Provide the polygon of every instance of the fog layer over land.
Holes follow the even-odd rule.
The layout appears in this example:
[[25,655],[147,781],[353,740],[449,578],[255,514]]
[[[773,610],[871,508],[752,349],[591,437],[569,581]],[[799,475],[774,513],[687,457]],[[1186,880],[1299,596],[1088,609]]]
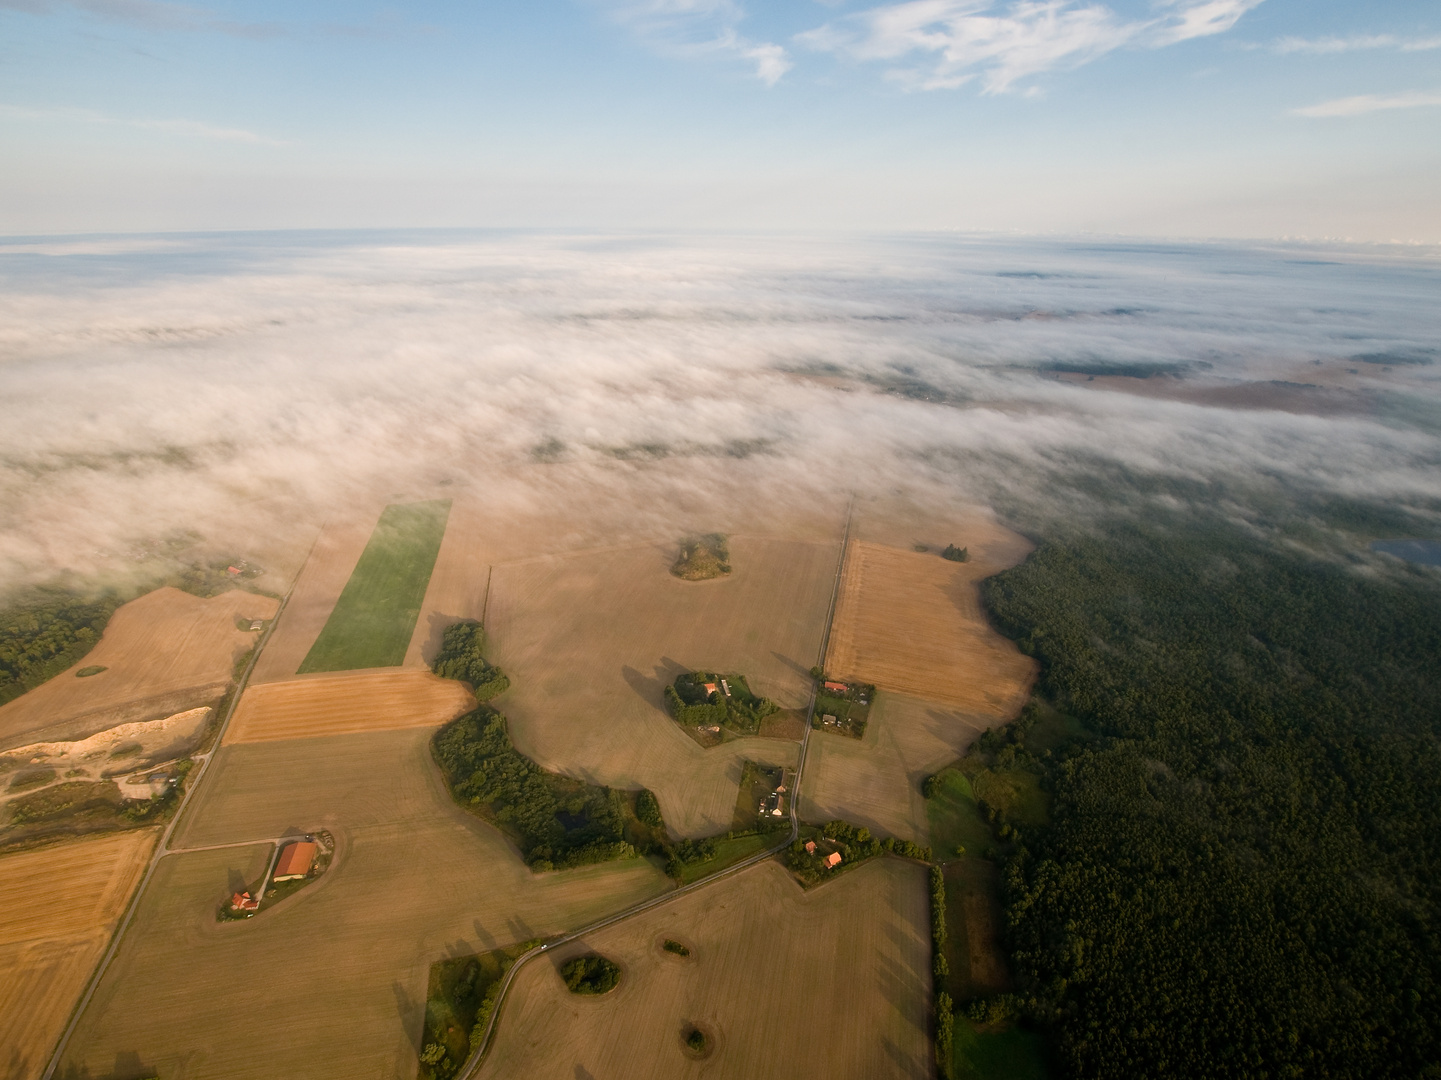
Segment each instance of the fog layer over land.
[[779,507],[838,509],[848,493],[994,505],[1013,515],[1085,514],[1096,477],[1159,478],[1226,491],[1335,493],[1414,508],[1423,532],[1441,498],[1441,258],[1430,250],[1273,248],[913,238],[838,241],[527,234],[385,233],[12,240],[0,245],[0,589],[47,579],[61,569],[103,576],[123,571],[170,539],[206,551],[268,558],[292,572],[321,522],[373,499],[477,495],[500,516],[536,511],[565,519],[564,543],[710,527],[762,530]]

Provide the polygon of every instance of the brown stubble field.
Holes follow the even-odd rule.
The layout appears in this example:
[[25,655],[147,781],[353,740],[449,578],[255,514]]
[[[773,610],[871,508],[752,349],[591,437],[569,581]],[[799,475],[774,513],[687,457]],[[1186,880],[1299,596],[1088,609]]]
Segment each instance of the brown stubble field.
[[809,745],[800,812],[806,820],[823,821],[839,817],[881,834],[928,843],[929,828],[921,785],[924,778],[956,760],[979,734],[997,721],[994,716],[975,716],[950,707],[881,690],[874,705],[865,735],[859,740],[824,731],[814,731]]
[[[480,1075],[487,1078],[540,1077],[639,1080],[701,1076],[747,1080],[822,1076],[839,1080],[933,1075],[928,1023],[930,976],[928,896],[923,866],[883,858],[805,893],[773,860],[531,962],[517,976]],[[622,965],[622,981],[615,991],[598,999],[571,995],[558,972],[569,956],[595,950]],[[682,1031],[695,1022],[714,1036],[714,1050],[703,1060],[690,1059],[681,1048]],[[682,960],[659,948],[667,936],[687,943],[693,955]]]
[[39,1076],[143,871],[157,837],[156,829],[114,834],[0,857],[0,1018],[0,1076],[10,1080],[30,1080]]
[[[875,683],[880,690],[865,736],[859,741],[828,732],[814,732],[803,786],[801,812],[808,819],[844,818],[882,833],[928,843],[929,831],[920,785],[925,776],[959,758],[982,731],[1012,719],[1024,703],[1037,670],[1034,662],[991,628],[980,605],[978,582],[1021,561],[1031,549],[1027,540],[979,512],[942,518],[921,518],[905,507],[858,508],[825,666],[832,675]],[[970,561],[954,564],[938,554],[949,542],[969,549]]]
[[[236,619],[270,619],[279,605],[271,598],[235,589],[206,600],[167,586],[130,601],[115,612],[95,648],[76,665],[0,708],[0,745],[79,739],[121,723],[151,719],[215,702],[227,689],[236,660],[254,645],[258,634],[236,628]],[[109,670],[84,678],[75,676],[77,669],[100,664]]]
[[463,683],[440,678],[427,671],[396,668],[328,674],[282,682],[248,686],[224,739],[225,744],[304,738],[413,727],[435,728],[475,707],[474,699]]
[[998,569],[977,558],[967,563],[952,563],[931,552],[921,553],[858,540],[851,544],[826,665],[832,675],[871,682],[881,688],[1004,721],[1023,704],[1036,664],[990,627],[980,607],[977,582]]
[[683,582],[668,573],[675,552],[667,545],[634,546],[497,565],[492,580],[488,619],[492,658],[508,673],[513,687],[493,703],[508,716],[515,746],[545,767],[611,786],[654,790],[672,834],[693,837],[729,829],[743,759],[794,766],[798,747],[785,739],[746,738],[703,750],[671,720],[662,705],[663,688],[684,670],[698,668],[744,672],[753,690],[788,708],[805,708],[829,600],[838,552],[836,543],[737,537],[730,539],[734,574],[708,582]]
[[270,849],[267,845],[193,852],[165,858],[114,963],[71,1043],[65,1066],[103,1076],[124,1053],[166,1078],[285,1076],[414,1078],[430,963],[449,954],[487,950],[571,928],[671,887],[659,870],[639,859],[552,874],[532,875],[497,831],[453,805],[429,756],[429,729],[416,728],[311,739],[226,745],[180,828],[176,847],[196,847],[278,836],[290,830],[327,828],[337,837],[337,857],[325,876],[276,907],[242,923],[216,923],[215,907],[229,890],[258,876]]

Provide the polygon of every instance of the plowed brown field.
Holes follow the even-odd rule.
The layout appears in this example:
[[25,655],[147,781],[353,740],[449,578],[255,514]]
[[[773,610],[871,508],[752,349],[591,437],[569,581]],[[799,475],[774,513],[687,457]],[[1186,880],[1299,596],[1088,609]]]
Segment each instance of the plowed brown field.
[[[658,1080],[699,1076],[753,1080],[811,1077],[866,1079],[933,1076],[927,1014],[930,989],[930,946],[925,869],[885,858],[804,894],[777,863],[769,862],[529,963],[517,977],[480,1076]],[[600,998],[585,998],[567,992],[558,971],[572,955],[593,950],[618,962],[624,971],[618,989]],[[688,1057],[680,1040],[687,1024],[698,1024],[712,1035],[713,1051],[701,1061]],[[659,948],[666,936],[685,941],[693,953],[683,961]]]
[[442,679],[424,670],[383,669],[352,672],[249,686],[224,737],[225,744],[280,740],[417,727],[436,727],[474,707],[474,699],[465,686],[454,680]]
[[688,583],[669,574],[675,553],[669,544],[625,547],[495,566],[488,617],[494,659],[508,673],[513,687],[494,704],[508,716],[516,748],[546,767],[611,786],[654,790],[670,830],[685,837],[712,834],[730,829],[743,759],[794,766],[796,742],[750,737],[703,750],[664,711],[662,691],[681,671],[698,668],[745,673],[753,690],[788,708],[805,708],[811,686],[807,670],[816,661],[836,567],[838,544],[739,537],[730,540],[734,573],[722,579]]
[[26,1080],[39,1075],[139,878],[157,835],[155,830],[123,832],[0,858],[0,989],[0,1077]]
[[[235,589],[206,600],[168,586],[154,591],[118,608],[96,647],[78,664],[0,708],[0,745],[80,739],[120,723],[152,719],[213,702],[227,688],[236,660],[254,644],[258,634],[236,629],[236,619],[267,619],[275,616],[277,600]],[[76,677],[75,670],[95,664],[109,670],[84,678]]]
[[976,582],[996,569],[982,562],[952,564],[933,553],[918,553],[857,540],[848,551],[844,582],[826,663],[828,672],[873,683],[879,687],[1000,720],[1010,718],[1023,702],[1035,670],[1035,662],[990,628],[981,611]]

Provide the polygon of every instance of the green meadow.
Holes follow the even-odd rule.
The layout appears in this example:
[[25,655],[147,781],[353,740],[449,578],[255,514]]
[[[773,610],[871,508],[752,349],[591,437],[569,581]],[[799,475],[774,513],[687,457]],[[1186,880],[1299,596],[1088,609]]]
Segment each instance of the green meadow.
[[298,674],[395,666],[403,662],[421,607],[446,526],[451,503],[447,500],[387,506],[321,633],[298,670]]

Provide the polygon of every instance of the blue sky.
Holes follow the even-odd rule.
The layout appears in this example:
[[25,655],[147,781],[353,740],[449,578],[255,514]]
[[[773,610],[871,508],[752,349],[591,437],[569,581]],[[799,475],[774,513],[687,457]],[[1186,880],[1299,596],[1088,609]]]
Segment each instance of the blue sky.
[[869,3],[834,0],[529,0],[523,3],[173,3],[160,0],[0,0],[0,232],[381,226],[488,226],[998,231],[1441,242],[1441,5],[1413,0],[1367,5],[1320,0],[905,0]]

